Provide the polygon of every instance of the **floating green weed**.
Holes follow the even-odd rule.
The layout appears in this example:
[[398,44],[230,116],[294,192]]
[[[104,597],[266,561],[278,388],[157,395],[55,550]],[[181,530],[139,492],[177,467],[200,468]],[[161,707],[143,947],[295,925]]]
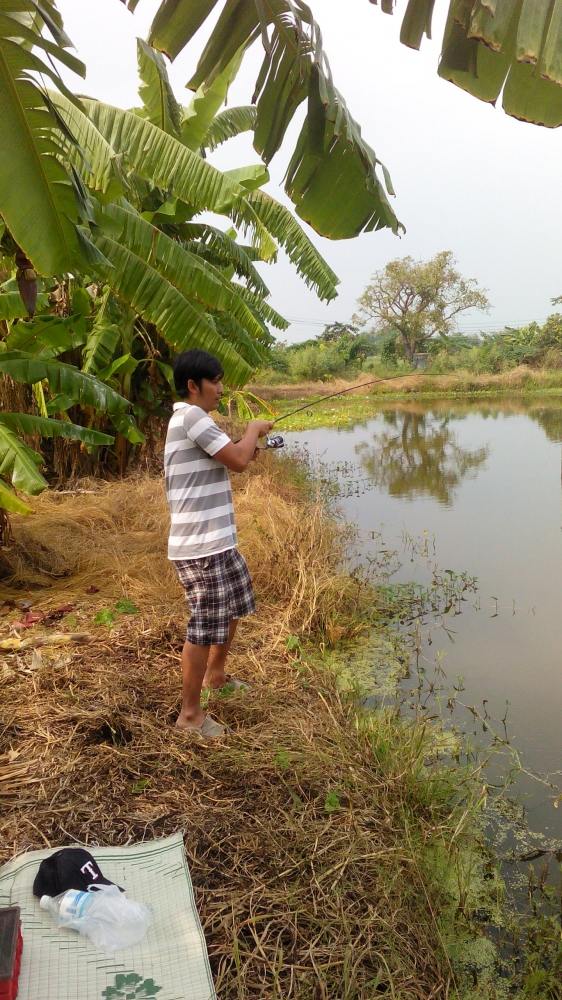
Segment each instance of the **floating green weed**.
[[[316,403],[321,394],[289,398],[277,398],[271,401],[271,407],[279,417],[301,407],[307,407],[293,416],[284,417],[279,431],[300,431],[324,427],[342,427],[351,423],[360,423],[373,418],[390,403],[398,403],[417,400],[429,403],[450,400],[460,406],[463,400],[470,401],[480,399],[520,399],[523,406],[526,399],[537,397],[559,397],[562,393],[562,375],[558,372],[552,372],[552,385],[546,379],[530,380],[520,385],[506,384],[504,388],[492,382],[488,385],[483,385],[475,379],[458,379],[447,389],[443,389],[439,376],[425,377],[422,388],[398,391],[394,388],[392,382],[378,386],[370,392],[351,394]],[[330,385],[326,384],[325,392],[330,392]]]

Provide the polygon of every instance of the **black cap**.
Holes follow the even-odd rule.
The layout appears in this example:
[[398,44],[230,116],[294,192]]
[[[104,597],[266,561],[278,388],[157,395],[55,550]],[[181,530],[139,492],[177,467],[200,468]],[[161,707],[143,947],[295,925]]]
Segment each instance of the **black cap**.
[[33,892],[35,896],[40,897],[44,895],[56,896],[70,889],[85,891],[94,891],[102,885],[110,885],[115,884],[104,877],[99,866],[91,854],[83,848],[63,848],[41,862],[33,886]]

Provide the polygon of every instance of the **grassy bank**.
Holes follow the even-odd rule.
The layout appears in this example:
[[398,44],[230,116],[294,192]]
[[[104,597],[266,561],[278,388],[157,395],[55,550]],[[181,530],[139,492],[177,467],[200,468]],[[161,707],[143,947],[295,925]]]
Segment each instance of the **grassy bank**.
[[351,380],[337,378],[320,382],[294,382],[270,384],[256,383],[249,388],[267,401],[297,400],[320,396],[358,384],[358,388],[349,396],[363,395],[399,398],[431,395],[433,397],[446,396],[450,397],[470,395],[526,394],[543,393],[562,394],[562,370],[541,370],[522,365],[516,368],[497,374],[477,374],[467,371],[460,371],[449,374],[416,373],[406,376],[398,376],[388,371],[389,380],[367,387],[362,386],[378,376],[364,373]]
[[488,373],[478,374],[463,370],[447,374],[434,374],[430,372],[418,372],[398,377],[390,369],[386,374],[391,381],[383,381],[365,390],[360,386],[380,376],[373,374],[363,374],[348,380],[336,378],[318,382],[294,382],[270,384],[255,383],[251,388],[264,398],[290,398],[320,395],[360,383],[357,391],[386,395],[408,395],[426,393],[468,394],[486,392],[509,392],[562,391],[562,370],[533,369],[524,365],[496,374]]
[[278,430],[301,430],[324,426],[340,427],[366,419],[378,412],[383,404],[405,413],[424,413],[429,403],[434,411],[449,412],[453,407],[455,413],[470,412],[476,401],[491,414],[501,408],[502,412],[525,413],[547,409],[559,410],[562,400],[562,374],[543,372],[544,378],[530,381],[514,377],[511,381],[502,376],[494,377],[497,381],[484,380],[477,382],[454,379],[450,376],[429,376],[424,380],[417,375],[408,380],[398,380],[365,388],[361,386],[346,393],[317,404],[316,400],[332,392],[348,389],[349,383],[340,381],[254,388],[268,403],[275,415],[279,416],[302,407],[301,412],[283,420]]
[[[35,501],[33,518],[13,520],[13,539],[3,556],[5,614],[2,636],[13,640],[0,661],[5,721],[0,735],[0,860],[25,850],[86,840],[90,844],[121,844],[182,830],[219,996],[223,999],[368,1000],[382,994],[402,1000],[496,996],[478,970],[490,963],[490,945],[469,930],[478,866],[471,830],[479,792],[467,772],[438,764],[431,728],[403,721],[390,709],[364,715],[338,682],[339,668],[368,621],[384,634],[384,618],[370,587],[338,570],[344,538],[322,509],[293,483],[288,464],[269,455],[237,481],[236,502],[242,547],[250,562],[259,601],[259,614],[241,623],[232,669],[252,682],[251,694],[212,697],[212,713],[231,728],[227,740],[219,746],[197,744],[172,728],[179,697],[178,657],[186,624],[183,598],[165,554],[166,515],[161,480],[141,478],[113,484],[85,483],[74,493],[44,495]],[[461,990],[462,969],[469,970],[470,993]],[[17,625],[29,611],[43,620]],[[485,884],[492,896],[497,889],[493,878]]]

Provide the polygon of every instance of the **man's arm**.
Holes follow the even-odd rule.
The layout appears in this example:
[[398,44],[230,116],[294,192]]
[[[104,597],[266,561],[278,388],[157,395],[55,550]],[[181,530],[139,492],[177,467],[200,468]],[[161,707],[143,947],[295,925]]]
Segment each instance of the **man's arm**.
[[267,434],[273,425],[273,421],[256,420],[249,423],[242,438],[236,442],[231,442],[215,453],[213,457],[223,464],[230,470],[236,472],[244,471],[254,456],[259,437]]

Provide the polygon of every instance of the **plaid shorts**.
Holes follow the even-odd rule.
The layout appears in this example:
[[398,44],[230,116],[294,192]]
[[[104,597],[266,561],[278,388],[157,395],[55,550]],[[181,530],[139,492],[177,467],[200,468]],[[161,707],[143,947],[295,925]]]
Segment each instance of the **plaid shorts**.
[[196,559],[175,561],[175,565],[191,611],[186,637],[187,641],[197,645],[221,644],[227,641],[230,621],[255,612],[255,599],[251,579],[245,559],[236,547],[223,552]]

